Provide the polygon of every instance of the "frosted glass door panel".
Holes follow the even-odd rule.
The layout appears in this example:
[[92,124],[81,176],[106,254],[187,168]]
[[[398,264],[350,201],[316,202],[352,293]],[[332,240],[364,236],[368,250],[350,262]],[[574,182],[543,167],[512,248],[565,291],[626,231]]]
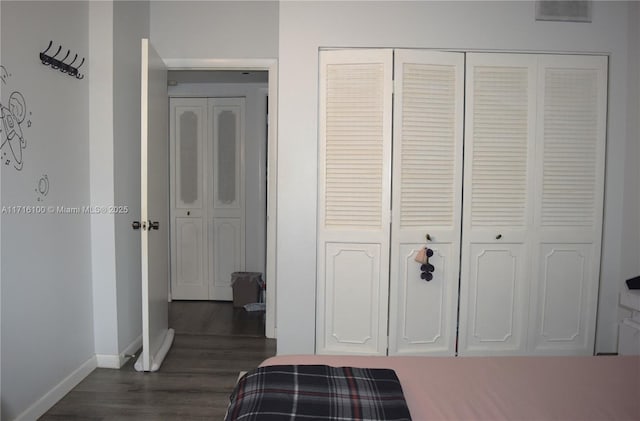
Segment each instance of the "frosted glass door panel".
[[213,110],[213,143],[214,183],[213,195],[215,208],[240,208],[240,187],[242,178],[240,156],[241,158],[241,128],[240,109],[238,105],[228,106],[214,105]]
[[175,137],[176,141],[174,150],[175,158],[176,196],[175,194],[176,208],[181,209],[201,209],[203,205],[203,165],[204,125],[203,116],[206,109],[201,105],[194,104],[185,106],[176,106],[174,110],[175,114]]
[[197,176],[201,169],[198,163],[198,116],[192,111],[181,112],[179,118],[179,129],[180,133],[179,138],[179,175],[180,180],[179,187],[179,200],[182,205],[193,205],[199,198],[200,177]]

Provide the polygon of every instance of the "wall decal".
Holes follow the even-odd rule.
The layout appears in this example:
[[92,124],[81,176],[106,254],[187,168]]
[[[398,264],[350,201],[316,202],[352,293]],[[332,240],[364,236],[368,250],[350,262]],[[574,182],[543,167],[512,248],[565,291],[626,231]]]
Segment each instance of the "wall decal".
[[48,195],[50,186],[48,176],[47,174],[43,174],[38,181],[38,182],[37,186],[35,190],[38,194],[37,199],[38,202],[43,202],[47,195]]
[[[2,121],[2,126],[0,129],[2,142],[0,146],[0,150],[2,150],[2,159],[5,165],[9,165],[13,163],[14,168],[19,171],[23,169],[23,151],[26,147],[26,139],[24,135],[22,124],[26,120],[27,114],[32,115],[27,110],[26,101],[20,92],[14,91],[10,96],[7,105],[0,104],[0,117]],[[29,118],[26,123],[26,127],[31,127],[31,121]]]
[[7,70],[4,66],[0,65],[0,79],[4,85],[5,83],[6,85],[6,80],[10,75]]
[[[24,132],[25,127],[28,128],[32,126],[31,116],[32,112],[28,111],[26,101],[22,93],[18,91],[13,91],[5,104],[0,103],[0,137],[1,141],[0,148],[2,163],[6,166],[13,165],[14,168],[19,171],[23,169],[23,151],[26,147],[26,138]],[[0,79],[3,84],[7,84],[8,79],[12,76],[5,67],[0,65]]]

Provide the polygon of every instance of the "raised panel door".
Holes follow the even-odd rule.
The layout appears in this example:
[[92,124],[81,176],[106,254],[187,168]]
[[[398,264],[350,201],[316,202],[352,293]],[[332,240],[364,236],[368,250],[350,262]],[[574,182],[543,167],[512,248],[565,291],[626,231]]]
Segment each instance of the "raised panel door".
[[232,300],[231,276],[233,272],[245,270],[245,161],[244,157],[245,139],[245,98],[208,98],[209,154],[208,180],[209,190],[208,219],[209,233],[208,268],[210,291],[209,298],[213,300]]
[[353,353],[372,355],[385,355],[387,351],[387,331],[389,276],[391,145],[392,50],[333,50],[320,52],[320,146],[319,150],[317,295],[316,352],[320,354]]
[[460,347],[459,351],[461,355],[509,355],[522,353],[526,345],[526,322],[528,307],[521,303],[527,303],[528,292],[527,277],[527,258],[524,244],[510,244],[474,243],[469,247],[463,263],[468,268],[464,286],[465,291],[464,300],[461,304],[464,315],[461,319],[464,335],[460,337]]
[[607,57],[541,55],[538,60],[538,106],[534,227],[532,231],[532,243],[534,247],[530,321],[530,353],[539,354],[591,355],[594,349],[602,228],[606,119]]
[[211,266],[212,276],[212,299],[229,301],[233,299],[231,280],[231,273],[245,270],[242,249],[243,238],[242,221],[238,218],[215,217],[210,228],[209,243],[210,261],[215,263]]
[[[391,252],[389,324],[389,355],[454,355],[456,339],[459,261],[461,220],[463,115],[464,91],[464,55],[459,53],[397,50],[394,56],[395,76],[392,199]],[[429,262],[434,268],[431,280],[421,279],[420,264],[415,261],[416,254],[424,247],[428,247],[434,252]]]
[[530,261],[530,233],[533,217],[532,207],[534,179],[536,91],[536,56],[523,54],[479,54],[467,54],[466,87],[464,187],[461,259],[459,339],[459,355],[508,355],[524,353],[527,347],[527,317],[529,309]]
[[170,182],[171,224],[171,299],[198,300],[209,300],[209,289],[207,260],[206,223],[207,212],[206,205],[206,180],[203,175],[206,167],[206,128],[207,116],[206,99],[196,98],[170,98]]

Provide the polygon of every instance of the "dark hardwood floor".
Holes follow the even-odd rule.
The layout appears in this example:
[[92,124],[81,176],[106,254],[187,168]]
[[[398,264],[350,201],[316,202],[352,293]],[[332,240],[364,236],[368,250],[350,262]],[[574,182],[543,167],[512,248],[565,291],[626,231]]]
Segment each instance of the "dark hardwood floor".
[[247,313],[242,309],[234,309],[231,303],[174,301],[170,303],[169,324],[176,332],[174,343],[159,371],[154,373],[142,373],[134,371],[132,359],[119,370],[109,369],[97,369],[93,372],[43,416],[39,420],[205,420],[223,420],[229,397],[240,371],[246,371],[255,367],[264,359],[274,355],[276,350],[275,341],[264,337],[264,324],[262,314]]

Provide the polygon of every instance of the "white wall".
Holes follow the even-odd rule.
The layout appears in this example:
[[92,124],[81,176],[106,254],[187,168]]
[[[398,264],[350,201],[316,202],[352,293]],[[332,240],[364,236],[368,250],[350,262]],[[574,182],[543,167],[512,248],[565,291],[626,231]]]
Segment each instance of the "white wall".
[[[2,417],[2,398],[1,400],[2,393],[1,388],[2,380],[2,363],[1,365],[2,357],[2,341],[1,328],[0,331],[0,421]],[[0,269],[0,326],[2,326],[2,307],[1,303],[2,291],[2,272]],[[3,97],[4,88],[4,84],[0,82],[0,101]],[[2,56],[2,35],[0,29],[0,63]],[[0,169],[0,205],[2,196],[1,192],[2,180],[2,172]],[[1,223],[2,219],[1,212],[0,214],[0,239],[2,236]],[[1,266],[1,242],[0,240],[0,268]],[[1,22],[1,12],[2,8],[0,6],[0,24]]]
[[265,274],[266,264],[266,174],[266,103],[268,84],[184,83],[169,88],[169,97],[246,97],[245,162],[245,241],[246,271],[259,272]]
[[[35,419],[48,399],[55,399],[94,366],[92,290],[90,260],[90,223],[88,215],[63,214],[47,211],[45,215],[2,214],[1,261],[2,299],[2,418],[9,421],[24,412],[26,419]],[[21,126],[27,146],[22,150],[23,166],[20,172],[14,168],[13,154],[6,147],[2,147],[2,206],[36,205],[78,207],[89,205],[89,85],[90,71],[86,62],[81,70],[89,72],[85,80],[79,80],[40,64],[38,55],[52,39],[56,49],[58,45],[88,59],[88,2],[15,2],[1,1],[2,54],[0,61],[10,74],[2,84],[2,105],[6,104],[12,91],[20,91],[25,99],[27,114]],[[46,174],[49,181],[49,189],[47,195],[38,193],[40,181]],[[5,151],[13,162],[5,166]]]
[[[635,45],[637,47],[636,52],[636,62],[638,67],[636,69],[636,75],[639,79],[640,77],[640,7],[639,3],[633,2],[636,9],[635,14],[635,22],[634,20],[635,28],[639,30],[634,35],[634,37],[630,39],[630,43]],[[638,105],[638,109],[636,113],[632,118],[637,122],[636,128],[637,130],[636,135],[637,153],[634,165],[638,167],[637,163],[640,162],[640,81],[637,81]],[[637,230],[637,249],[636,262],[640,267],[640,229]],[[640,209],[640,182],[635,187],[638,197],[638,209]],[[635,214],[640,215],[640,211]],[[640,171],[639,167],[638,171]]]
[[302,2],[285,1],[280,4],[279,27],[279,102],[277,279],[278,283],[278,353],[314,353],[316,253],[318,53],[319,47],[394,47],[528,51],[589,52],[610,52],[609,109],[604,234],[597,339],[597,351],[615,351],[617,338],[618,293],[621,282],[621,244],[624,197],[626,192],[624,160],[629,142],[627,135],[627,91],[630,85],[628,62],[628,3],[593,2],[593,23],[535,22],[533,2]]
[[278,46],[278,2],[272,1],[154,1],[151,5],[151,38],[156,49],[162,58],[277,58]]
[[[113,115],[114,110],[113,97],[113,7],[111,2],[91,2],[89,6],[90,36],[89,65],[91,69],[91,76],[88,80],[90,92],[90,185],[91,205],[97,208],[114,203],[114,182],[113,178],[114,158],[113,138],[114,134]],[[117,338],[117,314],[114,224],[114,215],[107,213],[91,214],[91,242],[95,344],[95,351],[99,356],[101,366],[103,359],[110,355],[118,355]]]
[[98,364],[103,367],[117,368],[124,362],[125,354],[133,354],[141,345],[142,323],[140,265],[140,233],[131,229],[131,222],[140,218],[140,39],[149,35],[149,3],[145,1],[120,2],[104,1],[90,3],[90,30],[93,76],[90,81],[91,91],[91,203],[97,207],[114,205],[128,207],[128,213],[103,213],[92,215],[92,259],[94,294],[95,351],[98,356]]

